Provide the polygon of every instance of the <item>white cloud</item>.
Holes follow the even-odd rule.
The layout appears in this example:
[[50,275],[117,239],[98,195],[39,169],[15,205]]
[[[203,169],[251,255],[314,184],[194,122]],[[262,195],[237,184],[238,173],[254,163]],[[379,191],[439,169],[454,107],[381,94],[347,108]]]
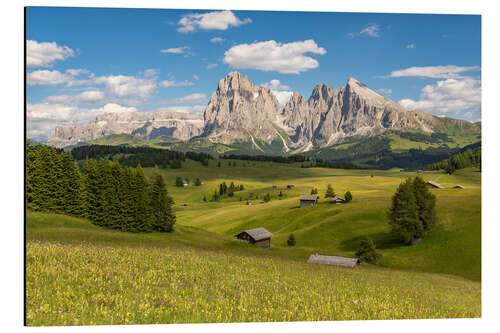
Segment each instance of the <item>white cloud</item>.
[[174,112],[195,113],[200,113],[204,111],[206,107],[206,105],[195,105],[191,106],[176,106],[162,107],[157,109],[156,111],[159,112]]
[[212,69],[218,66],[216,63],[212,63],[210,64],[209,64],[205,67],[208,69]]
[[137,98],[145,100],[152,94],[154,93],[157,87],[156,80],[147,78],[138,78],[130,76],[118,75],[112,75],[110,76],[103,76],[94,78],[92,82],[100,84],[105,84],[110,94],[118,97],[127,98]]
[[28,40],[26,44],[26,59],[27,67],[46,67],[51,65],[54,61],[59,60],[64,60],[69,57],[74,57],[74,51],[70,48],[66,46],[60,46],[55,42],[39,42],[32,40]]
[[114,103],[108,103],[103,106],[104,107],[93,109],[89,111],[94,114],[94,116],[98,114],[105,113],[117,113],[130,112],[134,112],[138,111],[137,108],[133,107],[127,107]]
[[366,35],[372,37],[379,37],[380,35],[380,25],[378,25],[373,23],[371,24],[370,24],[360,31],[358,32],[353,32],[349,33],[349,37],[350,36],[353,38],[360,35]]
[[73,80],[72,75],[64,74],[56,70],[36,70],[27,74],[27,83],[29,86],[52,85],[56,85],[64,83],[68,83]]
[[392,93],[392,89],[380,88],[381,89],[377,89],[377,92],[387,95],[391,95]]
[[210,42],[213,43],[221,43],[225,41],[225,39],[220,37],[214,37],[210,39]]
[[178,29],[179,32],[184,33],[194,32],[196,29],[209,30],[226,30],[231,26],[236,27],[245,24],[250,23],[251,19],[247,18],[242,20],[240,20],[232,11],[227,10],[223,11],[215,11],[202,14],[195,13],[186,15],[181,18],[178,23],[180,26]]
[[276,79],[272,79],[269,83],[265,83],[261,85],[264,86],[270,89],[272,93],[276,96],[281,107],[284,107],[288,101],[289,101],[293,94],[293,91],[291,91],[289,86],[283,85],[282,85],[280,81]]
[[181,82],[177,82],[173,79],[169,80],[165,80],[160,82],[160,86],[163,87],[180,87],[191,86],[195,83],[186,80]]
[[89,70],[85,69],[67,69],[66,72],[67,73],[73,76],[78,76],[82,74],[87,74],[91,75],[91,72]]
[[187,46],[182,46],[180,47],[164,49],[159,52],[163,53],[180,54],[182,54],[189,50],[190,48]]
[[176,104],[193,103],[202,102],[207,100],[207,98],[206,94],[202,93],[194,93],[189,95],[174,99],[165,101],[168,104]]
[[147,69],[142,73],[144,77],[153,77],[158,75],[159,74],[159,70],[157,69]]
[[481,109],[481,81],[470,77],[457,79],[448,79],[436,82],[435,84],[426,85],[421,92],[419,101],[415,101],[411,99],[402,99],[398,103],[409,109],[417,109],[438,114],[446,114],[465,115],[466,112],[471,112],[475,114],[479,113]]
[[461,77],[459,73],[480,69],[478,66],[462,66],[448,65],[446,66],[435,66],[413,67],[408,68],[394,71],[389,74],[389,77],[395,78],[400,77],[416,77],[439,78],[459,78]]
[[406,47],[408,49],[414,49],[417,47],[413,44],[407,44]]
[[241,69],[255,69],[265,71],[276,71],[280,73],[295,74],[312,69],[316,68],[320,65],[316,60],[304,54],[309,53],[324,55],[326,51],[323,47],[319,47],[314,40],[299,41],[284,44],[271,40],[269,41],[257,42],[250,44],[241,44],[234,46],[225,52],[224,62],[234,68]]
[[60,95],[50,96],[46,98],[46,101],[50,103],[63,104],[67,104],[71,103],[76,104],[96,104],[102,102],[105,98],[105,92],[98,90],[88,90],[90,91],[85,91],[76,95]]
[[193,79],[195,80],[199,80],[199,76],[197,75],[193,75]]

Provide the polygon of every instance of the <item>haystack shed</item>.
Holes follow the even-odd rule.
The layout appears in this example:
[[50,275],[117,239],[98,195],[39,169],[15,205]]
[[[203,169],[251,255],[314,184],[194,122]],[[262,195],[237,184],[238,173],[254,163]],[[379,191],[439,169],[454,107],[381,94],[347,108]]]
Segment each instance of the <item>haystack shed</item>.
[[431,181],[427,181],[427,183],[426,183],[428,187],[433,188],[437,188],[441,189],[443,188],[442,185],[439,184],[435,182]]
[[308,260],[307,262],[309,263],[322,264],[339,266],[352,268],[357,267],[361,264],[360,259],[356,258],[352,258],[336,256],[331,256],[315,254],[312,254]]
[[248,242],[254,245],[264,248],[270,248],[270,240],[273,234],[268,231],[264,228],[260,227],[261,228],[257,228],[248,230],[241,232],[234,237]]
[[300,201],[300,205],[301,209],[303,207],[313,206],[317,204],[318,200],[318,195],[300,195],[299,199]]
[[341,204],[346,202],[345,199],[342,198],[338,196],[333,197],[330,201],[330,203],[335,204]]
[[464,189],[465,187],[461,185],[456,185],[454,186],[453,187],[453,188],[460,189]]

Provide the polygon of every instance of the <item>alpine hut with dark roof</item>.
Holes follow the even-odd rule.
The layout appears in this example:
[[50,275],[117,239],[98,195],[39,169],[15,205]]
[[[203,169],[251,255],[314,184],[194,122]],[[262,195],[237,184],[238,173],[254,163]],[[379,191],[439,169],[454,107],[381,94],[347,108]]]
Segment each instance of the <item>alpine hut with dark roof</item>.
[[258,246],[262,248],[270,248],[271,244],[270,238],[274,235],[268,231],[264,228],[260,227],[261,228],[257,228],[248,230],[241,232],[234,237],[248,242],[254,245]]
[[333,197],[330,201],[330,203],[335,204],[341,204],[346,202],[345,199],[342,198],[338,196]]
[[303,207],[313,206],[317,204],[318,199],[318,195],[300,195],[299,199],[300,201],[300,205],[301,209]]
[[437,188],[442,189],[443,187],[439,184],[435,182],[431,181],[427,181],[427,183],[426,183],[428,187],[433,188]]

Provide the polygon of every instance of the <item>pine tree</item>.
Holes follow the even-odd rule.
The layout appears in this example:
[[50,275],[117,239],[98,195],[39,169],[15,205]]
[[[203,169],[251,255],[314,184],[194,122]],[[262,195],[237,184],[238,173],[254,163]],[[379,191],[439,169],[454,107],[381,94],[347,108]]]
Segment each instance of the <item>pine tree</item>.
[[181,177],[177,177],[176,180],[175,186],[176,185],[178,187],[183,187],[183,181]]
[[96,213],[100,205],[100,187],[98,182],[98,178],[97,163],[94,159],[88,159],[84,162],[83,169],[83,179],[82,179],[84,195],[84,200],[82,207],[82,215],[87,218],[95,224],[100,225],[96,217]]
[[336,195],[334,191],[332,186],[329,184],[328,183],[327,188],[325,195],[325,198],[334,197]]
[[197,179],[196,177],[194,185],[197,186],[201,186],[201,181],[198,177]]
[[290,235],[287,241],[287,245],[290,246],[294,246],[296,245],[296,241],[293,233],[291,234]]
[[376,249],[375,245],[372,240],[368,237],[365,237],[365,238],[361,240],[359,247],[355,255],[362,261],[376,264],[375,263],[379,260],[382,255],[376,251]]
[[418,214],[418,208],[411,178],[408,178],[406,181],[400,184],[396,192],[392,198],[392,204],[388,214],[390,225],[393,233],[407,243],[409,243],[414,239],[422,237],[424,230],[422,223],[419,219]]
[[351,201],[352,199],[352,195],[350,191],[347,191],[345,194],[344,198],[346,202],[346,203]]
[[425,182],[422,178],[417,176],[413,181],[413,186],[416,202],[418,209],[418,215],[423,227],[426,232],[432,230],[435,226],[437,217],[435,208],[436,204],[436,199],[435,195],[431,193],[427,186]]
[[135,184],[134,188],[135,192],[134,219],[132,227],[130,231],[137,232],[142,232],[147,231],[151,229],[152,212],[150,206],[151,201],[149,197],[149,183],[140,164],[136,167],[135,178]]
[[151,204],[150,203],[153,216],[151,226],[153,230],[161,232],[170,232],[173,230],[173,226],[175,222],[175,216],[172,210],[173,200],[169,195],[164,177],[159,173],[155,173],[152,180],[150,196]]

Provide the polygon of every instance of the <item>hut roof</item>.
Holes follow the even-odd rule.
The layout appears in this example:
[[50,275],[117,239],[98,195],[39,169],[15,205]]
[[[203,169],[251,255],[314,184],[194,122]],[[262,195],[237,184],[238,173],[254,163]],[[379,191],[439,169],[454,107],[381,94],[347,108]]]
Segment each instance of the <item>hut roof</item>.
[[318,200],[318,195],[300,195],[299,199],[302,200],[310,201],[314,201]]
[[358,265],[361,261],[357,258],[351,258],[336,256],[331,256],[315,254],[312,254],[308,260],[307,262],[310,263],[333,265],[347,267],[355,267],[357,263]]
[[439,188],[443,188],[441,185],[435,182],[431,181],[427,181],[427,184],[429,184],[434,187]]
[[345,199],[342,198],[338,196],[336,196],[332,198],[331,201],[332,202],[345,202]]
[[461,185],[456,185],[452,187],[455,188],[464,189],[465,187]]
[[246,233],[256,241],[257,241],[269,238],[273,236],[273,234],[269,232],[269,231],[262,227],[258,228],[242,231]]

